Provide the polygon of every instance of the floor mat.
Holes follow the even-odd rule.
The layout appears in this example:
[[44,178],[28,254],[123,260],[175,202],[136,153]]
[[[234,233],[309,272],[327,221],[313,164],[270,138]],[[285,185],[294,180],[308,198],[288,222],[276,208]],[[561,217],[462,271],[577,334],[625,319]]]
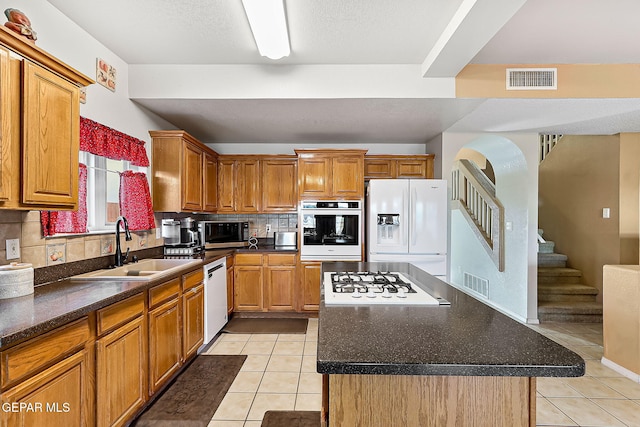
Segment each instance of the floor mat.
[[319,411],[267,411],[264,416],[261,427],[319,427],[321,422]]
[[193,362],[175,381],[133,424],[137,427],[174,427],[187,426],[192,427],[207,426],[241,368],[247,356],[243,355],[224,356],[218,355],[200,355]]
[[227,324],[222,331],[227,333],[246,334],[302,334],[306,333],[308,321],[306,318],[233,318]]

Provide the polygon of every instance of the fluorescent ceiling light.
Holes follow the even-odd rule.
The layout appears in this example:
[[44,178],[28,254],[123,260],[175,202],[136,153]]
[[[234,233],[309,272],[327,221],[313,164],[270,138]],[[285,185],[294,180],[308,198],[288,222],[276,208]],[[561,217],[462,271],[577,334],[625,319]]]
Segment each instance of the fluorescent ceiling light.
[[242,0],[243,5],[258,49],[261,55],[275,60],[290,55],[290,48],[283,0]]

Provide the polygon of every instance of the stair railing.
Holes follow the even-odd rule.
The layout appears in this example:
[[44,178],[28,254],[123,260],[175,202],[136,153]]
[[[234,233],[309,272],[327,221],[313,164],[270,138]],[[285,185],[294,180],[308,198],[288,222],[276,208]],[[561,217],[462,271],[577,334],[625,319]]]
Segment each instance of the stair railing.
[[504,271],[504,229],[504,207],[495,195],[495,186],[479,168],[475,163],[466,159],[460,159],[456,163],[452,172],[452,208],[459,209],[471,227],[474,233],[495,264],[499,271]]
[[539,156],[539,161],[542,162],[546,158],[549,153],[557,144],[562,136],[561,134],[539,134],[539,143],[540,147]]

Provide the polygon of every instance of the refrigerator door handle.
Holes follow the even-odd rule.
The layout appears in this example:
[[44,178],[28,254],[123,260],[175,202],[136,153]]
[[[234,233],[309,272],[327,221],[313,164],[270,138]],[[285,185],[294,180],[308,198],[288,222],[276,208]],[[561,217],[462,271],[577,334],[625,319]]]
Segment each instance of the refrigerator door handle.
[[414,187],[412,197],[410,198],[411,202],[411,213],[410,211],[411,221],[410,229],[411,235],[411,246],[415,246],[417,237],[416,226],[416,209],[417,193],[417,189]]
[[[411,227],[410,226],[408,219],[411,213],[404,210],[402,220],[400,228],[406,230],[402,234],[402,243],[406,251],[409,230],[406,229],[407,226]],[[406,208],[408,204],[404,202],[407,200],[408,193],[408,189],[405,187],[402,192],[402,205],[403,209],[407,209]]]

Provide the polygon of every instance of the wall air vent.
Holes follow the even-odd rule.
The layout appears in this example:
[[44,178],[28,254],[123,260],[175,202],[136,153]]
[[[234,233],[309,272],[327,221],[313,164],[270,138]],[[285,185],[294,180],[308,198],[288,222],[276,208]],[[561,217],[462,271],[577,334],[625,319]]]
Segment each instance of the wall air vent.
[[486,298],[489,298],[489,284],[488,280],[474,275],[464,271],[463,276],[463,286],[474,293],[478,294]]
[[506,71],[506,90],[557,90],[557,68],[508,68]]

